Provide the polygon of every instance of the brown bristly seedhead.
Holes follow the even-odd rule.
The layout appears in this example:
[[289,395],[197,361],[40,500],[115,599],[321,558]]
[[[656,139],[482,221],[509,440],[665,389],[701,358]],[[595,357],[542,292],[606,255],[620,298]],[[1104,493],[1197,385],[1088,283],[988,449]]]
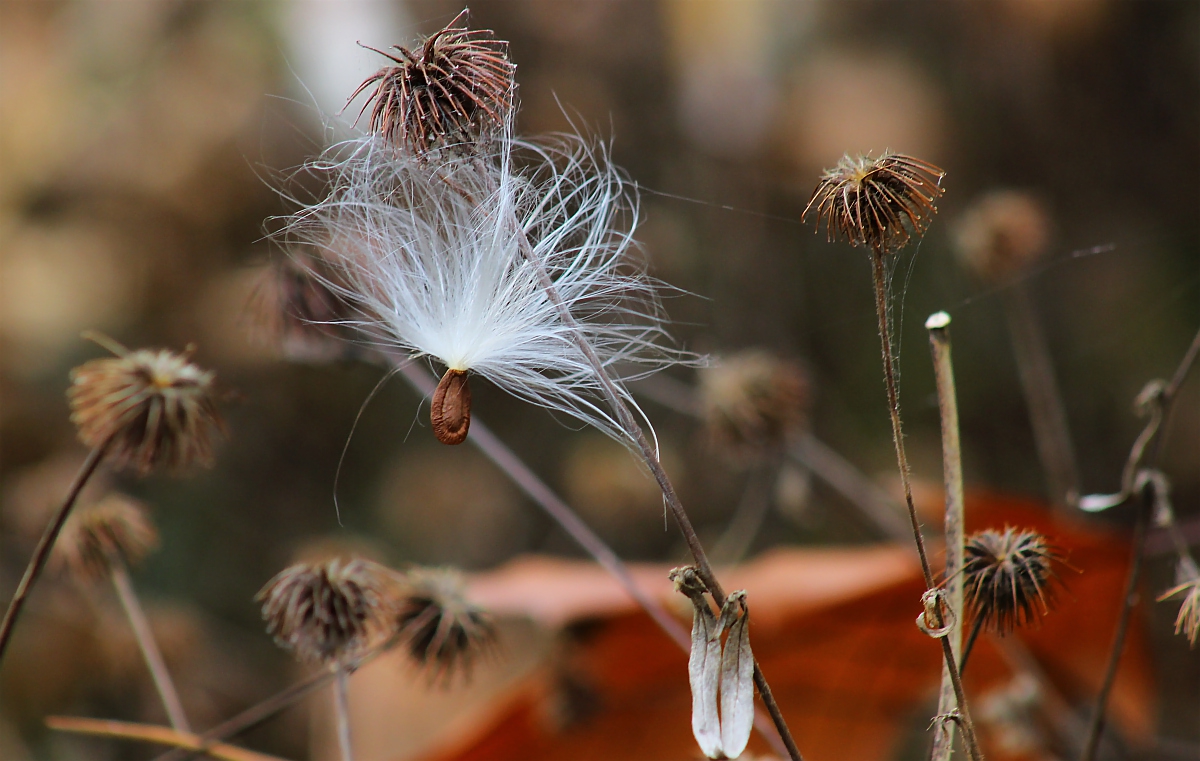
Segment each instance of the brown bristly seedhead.
[[471,394],[466,370],[447,369],[435,390],[431,403],[431,427],[437,439],[442,443],[448,445],[457,445],[465,441],[469,430],[471,415]]
[[1015,275],[1046,253],[1050,237],[1050,218],[1043,205],[1030,194],[1014,191],[1001,190],[988,193],[976,200],[959,221],[956,227],[956,249],[961,261],[982,278],[994,282],[1003,281]]
[[763,449],[784,444],[788,437],[806,426],[810,401],[810,386],[807,375],[799,364],[785,360],[763,350],[747,350],[727,357],[701,370],[699,384],[702,414],[711,435],[718,442],[739,451]]
[[1193,578],[1167,591],[1158,597],[1159,602],[1182,593],[1184,597],[1175,621],[1175,634],[1182,634],[1187,637],[1190,646],[1194,648],[1200,637],[1200,579]]
[[375,50],[395,62],[396,66],[386,66],[361,84],[349,100],[374,87],[362,112],[371,105],[370,130],[389,140],[396,148],[404,147],[416,154],[422,154],[434,147],[458,143],[469,146],[502,127],[513,109],[515,89],[514,79],[515,67],[508,58],[508,43],[494,38],[490,30],[471,30],[466,27],[468,11],[464,9],[453,21],[413,50],[395,45],[396,55]]
[[265,266],[254,288],[250,302],[253,328],[265,343],[279,350],[286,358],[304,361],[327,361],[345,358],[357,335],[352,325],[362,318],[330,284],[335,275],[330,267],[321,257],[295,254]]
[[936,211],[936,200],[943,192],[939,182],[946,172],[933,164],[902,154],[887,153],[875,159],[869,155],[843,157],[835,168],[826,170],[801,216],[806,219],[810,211],[815,211],[818,227],[824,223],[829,240],[843,239],[855,246],[864,245],[879,253],[889,253],[902,247],[914,236],[922,235]]
[[407,645],[409,654],[418,663],[428,667],[435,676],[451,676],[457,668],[468,671],[476,656],[495,642],[496,631],[490,615],[467,599],[464,581],[460,573],[451,568],[412,568],[406,575],[409,586],[397,619],[400,633]]
[[166,350],[143,349],[131,351],[102,336],[97,340],[118,356],[89,361],[73,370],[68,395],[80,439],[88,446],[98,447],[109,441],[108,459],[115,467],[130,467],[142,475],[159,468],[178,471],[194,464],[212,465],[212,436],[222,428],[215,404],[214,374],[191,363],[188,355]]
[[107,576],[115,564],[136,565],[150,551],[158,546],[158,533],[144,504],[124,495],[112,494],[99,502],[82,508],[73,513],[64,526],[54,549],[55,558],[64,565],[71,574],[84,581],[93,581]]
[[1056,578],[1051,564],[1062,561],[1062,554],[1039,533],[1007,527],[1002,531],[988,529],[967,537],[964,556],[964,589],[967,606],[974,618],[981,620],[984,628],[1003,634],[1023,625],[1036,621],[1049,610],[1052,590],[1050,586]]
[[299,563],[289,567],[273,577],[255,597],[263,603],[262,614],[269,632],[280,646],[295,653],[298,658],[306,662],[347,664],[366,650],[380,633],[385,632],[396,608],[395,584],[391,572],[374,562],[358,558],[347,560],[338,558],[320,563]]

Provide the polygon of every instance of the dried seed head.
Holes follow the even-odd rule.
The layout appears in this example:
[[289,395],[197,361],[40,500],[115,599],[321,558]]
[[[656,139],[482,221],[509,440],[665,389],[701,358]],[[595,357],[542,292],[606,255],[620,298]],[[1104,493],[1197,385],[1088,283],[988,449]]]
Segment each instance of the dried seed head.
[[410,588],[404,599],[397,619],[401,635],[405,637],[410,654],[415,661],[430,668],[435,675],[451,675],[456,668],[469,669],[475,657],[495,641],[496,631],[490,616],[466,598],[464,580],[456,570],[445,568],[414,568],[407,573]]
[[804,210],[803,218],[815,207],[818,228],[823,221],[830,241],[840,237],[855,246],[865,245],[880,253],[887,253],[903,247],[913,235],[922,235],[936,211],[935,201],[943,192],[939,182],[946,173],[937,166],[909,156],[886,153],[879,157],[845,155],[836,167],[825,172]]
[[370,129],[394,144],[420,154],[440,145],[459,144],[472,145],[504,125],[513,108],[515,65],[508,60],[508,42],[494,39],[490,30],[468,30],[466,26],[468,12],[464,10],[445,28],[431,36],[416,50],[395,46],[398,56],[376,50],[398,65],[385,67],[360,85],[350,100],[374,85],[363,111],[374,102],[370,118]]
[[1042,205],[1030,195],[1013,191],[995,191],[980,198],[958,222],[956,234],[957,251],[961,260],[982,278],[993,281],[1004,280],[1018,273],[1025,267],[1045,254],[1050,236],[1050,219]]
[[265,343],[280,350],[285,357],[296,360],[320,362],[346,358],[354,340],[361,337],[352,326],[361,320],[356,311],[329,284],[335,275],[325,261],[318,257],[295,254],[283,260],[274,262],[264,268],[253,292],[250,305],[255,329]]
[[1003,531],[987,530],[969,536],[965,545],[964,582],[967,605],[974,617],[982,619],[984,627],[1002,634],[1039,618],[1047,612],[1050,599],[1049,584],[1055,579],[1051,561],[1061,561],[1061,553],[1039,533],[1007,527]]
[[448,369],[437,386],[431,402],[431,424],[434,434],[441,443],[449,445],[458,445],[466,440],[470,426],[471,396],[467,374],[464,370]]
[[1197,641],[1200,637],[1200,579],[1194,577],[1162,594],[1157,600],[1161,601],[1179,594],[1184,595],[1175,623],[1175,634],[1184,634],[1187,638],[1191,647],[1195,647]]
[[190,363],[188,357],[168,350],[129,350],[105,339],[98,339],[118,356],[88,361],[71,372],[72,384],[68,391],[73,421],[78,428],[80,439],[88,446],[97,447],[112,439],[107,456],[116,467],[131,467],[142,475],[162,466],[175,472],[195,463],[210,465],[212,461],[212,436],[221,426],[215,406],[214,375]]
[[389,571],[376,563],[361,559],[344,560],[336,559],[322,563],[298,563],[277,574],[255,597],[263,603],[262,614],[269,632],[280,646],[294,652],[302,661],[344,664],[358,656],[371,645],[376,635],[384,631],[395,609],[394,585]]
[[782,360],[766,351],[748,350],[734,355],[700,371],[701,409],[708,428],[714,439],[741,451],[762,449],[783,444],[789,435],[806,426],[810,398],[810,387],[806,374],[798,364]]
[[106,577],[115,562],[134,566],[150,551],[158,546],[158,534],[145,506],[136,500],[120,494],[113,494],[98,503],[80,508],[70,517],[63,528],[54,549],[55,556],[75,577],[89,581]]

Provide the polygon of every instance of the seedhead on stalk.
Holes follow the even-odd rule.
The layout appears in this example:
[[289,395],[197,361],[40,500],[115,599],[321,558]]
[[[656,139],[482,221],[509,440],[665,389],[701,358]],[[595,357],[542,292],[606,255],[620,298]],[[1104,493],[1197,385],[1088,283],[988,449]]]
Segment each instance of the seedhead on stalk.
[[449,676],[457,669],[469,670],[474,659],[495,641],[496,631],[490,616],[483,610],[468,600],[462,577],[457,571],[445,568],[414,568],[406,574],[410,588],[403,598],[397,620],[400,633],[405,638],[409,653],[415,661],[428,667],[433,674]]
[[1052,601],[1051,585],[1055,578],[1052,563],[1062,561],[1062,553],[1038,533],[1007,527],[1002,531],[984,530],[968,537],[965,548],[964,575],[966,604],[984,628],[1003,634],[1023,625],[1036,621],[1047,612]]
[[114,494],[97,503],[83,508],[74,513],[65,524],[54,549],[56,556],[76,578],[89,581],[106,577],[115,562],[127,565],[136,565],[144,556],[158,545],[158,533],[144,505],[134,499],[118,494]]
[[974,203],[958,223],[956,234],[957,250],[961,260],[982,278],[994,282],[1008,279],[1045,254],[1050,239],[1050,218],[1043,206],[1031,195],[1015,191],[994,191],[983,196]]
[[814,209],[818,226],[824,221],[829,240],[843,239],[855,246],[864,245],[882,254],[902,248],[914,235],[922,235],[936,211],[936,201],[942,192],[940,181],[946,172],[933,164],[902,154],[886,153],[879,157],[845,155],[833,169],[826,170],[803,212],[805,218]]
[[805,427],[811,400],[810,383],[802,367],[761,350],[748,350],[720,359],[700,372],[700,389],[702,414],[712,437],[717,441],[740,451],[765,449],[783,444],[790,435]]
[[384,67],[361,84],[349,100],[374,87],[363,110],[372,105],[369,128],[396,146],[420,155],[434,147],[455,144],[468,146],[504,126],[513,107],[515,66],[508,59],[508,42],[494,39],[490,30],[470,30],[465,27],[469,11],[464,10],[444,28],[413,50],[394,45],[396,55],[376,50],[397,65]]
[[68,395],[80,439],[93,449],[109,442],[108,457],[116,467],[130,467],[142,475],[161,467],[177,471],[196,463],[210,465],[212,461],[212,436],[221,426],[215,403],[214,374],[191,363],[187,354],[178,354],[168,350],[129,350],[108,339],[99,339],[116,357],[92,360],[73,370]]

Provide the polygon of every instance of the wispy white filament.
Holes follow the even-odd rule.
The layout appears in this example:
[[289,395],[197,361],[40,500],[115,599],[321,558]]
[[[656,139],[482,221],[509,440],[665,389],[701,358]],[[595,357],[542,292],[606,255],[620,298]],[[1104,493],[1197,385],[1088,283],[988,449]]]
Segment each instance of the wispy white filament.
[[[354,324],[379,347],[414,356],[431,356],[448,367],[481,375],[510,393],[551,410],[559,410],[625,439],[615,415],[601,400],[601,381],[577,344],[579,335],[593,347],[612,378],[625,381],[686,358],[670,347],[656,295],[657,286],[631,258],[637,199],[602,147],[591,146],[578,136],[560,136],[540,145],[501,136],[490,155],[467,157],[446,152],[423,159],[400,153],[376,136],[362,136],[334,146],[304,169],[327,182],[328,194],[287,220],[284,239],[326,259],[335,274],[328,283],[362,314]],[[576,324],[568,325],[538,276],[542,266]]]

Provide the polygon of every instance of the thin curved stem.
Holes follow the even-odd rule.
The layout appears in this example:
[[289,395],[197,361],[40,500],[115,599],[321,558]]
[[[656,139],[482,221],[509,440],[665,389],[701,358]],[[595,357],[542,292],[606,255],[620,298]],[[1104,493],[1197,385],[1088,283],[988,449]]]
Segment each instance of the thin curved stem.
[[0,662],[2,662],[16,622],[32,589],[48,560],[55,542],[72,509],[84,487],[95,472],[109,446],[111,438],[91,451],[74,480],[64,501],[47,526],[37,545],[0,626]]
[[170,746],[187,751],[201,752],[222,761],[284,761],[277,757],[250,751],[233,745],[205,743],[199,736],[165,727],[128,722],[76,717],[50,716],[44,721],[49,728],[60,731],[138,741]]
[[353,761],[353,753],[351,741],[348,700],[348,677],[346,668],[338,667],[335,683],[335,709],[337,732],[342,761]]

